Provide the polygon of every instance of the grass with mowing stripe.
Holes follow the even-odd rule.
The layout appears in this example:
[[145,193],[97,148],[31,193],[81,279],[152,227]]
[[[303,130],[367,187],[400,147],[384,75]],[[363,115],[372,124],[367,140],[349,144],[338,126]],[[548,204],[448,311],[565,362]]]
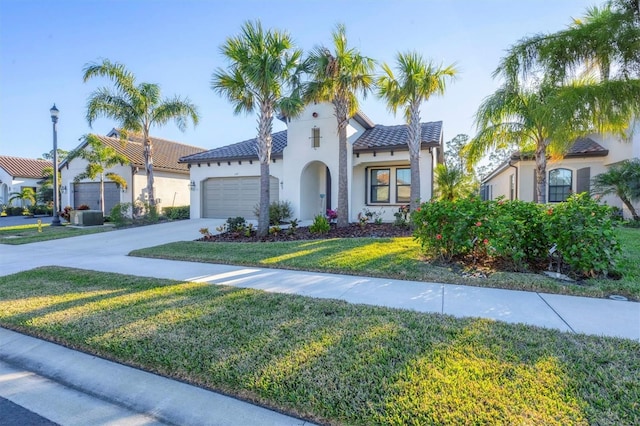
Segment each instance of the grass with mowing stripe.
[[623,251],[623,258],[618,267],[624,278],[618,280],[608,279],[588,280],[575,285],[568,285],[538,274],[497,272],[486,278],[465,277],[450,268],[439,267],[424,261],[421,256],[419,244],[410,237],[400,238],[353,238],[265,243],[178,242],[134,251],[131,255],[137,256],[168,259],[314,271],[432,282],[439,282],[563,294],[597,297],[607,297],[612,294],[624,295],[634,300],[640,300],[640,229],[618,228]]
[[0,278],[0,325],[42,337],[144,369],[228,393],[322,423],[370,425],[375,424],[640,424],[640,343],[629,340],[570,334],[536,327],[399,310],[227,287],[49,267]]
[[115,228],[108,226],[80,228],[67,225],[59,226],[50,226],[50,224],[42,224],[40,233],[37,224],[30,224],[28,225],[20,225],[0,228],[0,244],[17,245],[57,239],[67,238],[82,235],[92,234],[102,232],[113,230]]

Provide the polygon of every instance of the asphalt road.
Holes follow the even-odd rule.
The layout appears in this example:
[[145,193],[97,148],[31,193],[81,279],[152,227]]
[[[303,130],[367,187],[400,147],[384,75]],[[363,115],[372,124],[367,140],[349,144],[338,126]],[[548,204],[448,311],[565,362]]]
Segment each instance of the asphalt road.
[[22,225],[31,224],[36,224],[38,220],[42,220],[42,224],[50,224],[52,220],[51,216],[34,217],[20,216],[7,216],[5,217],[0,217],[0,228],[5,227]]
[[14,426],[18,425],[25,426],[57,426],[57,424],[26,409],[4,398],[0,397],[0,417],[0,426]]

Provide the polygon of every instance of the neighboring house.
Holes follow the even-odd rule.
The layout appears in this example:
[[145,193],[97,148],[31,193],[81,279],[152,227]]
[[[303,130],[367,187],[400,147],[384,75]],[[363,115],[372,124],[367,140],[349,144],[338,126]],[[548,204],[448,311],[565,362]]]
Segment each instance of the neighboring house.
[[[271,182],[270,201],[289,201],[293,208],[293,218],[308,220],[337,207],[338,187],[338,135],[335,115],[331,103],[309,104],[300,116],[287,120],[287,130],[274,133],[270,168]],[[359,213],[366,209],[381,213],[384,220],[392,221],[399,206],[409,204],[410,182],[409,158],[406,125],[389,126],[375,125],[363,113],[358,113],[350,120],[347,133],[348,137],[349,203],[350,221],[356,221]],[[260,166],[256,152],[256,138],[245,141],[181,158],[180,162],[188,164],[193,188],[191,199],[191,218],[224,218],[240,216],[255,220],[254,208],[259,204],[259,188]],[[433,167],[442,160],[442,122],[422,123],[421,180],[421,199],[425,201],[431,198],[433,191]]]
[[[550,203],[565,201],[571,193],[591,192],[591,179],[597,175],[608,171],[609,167],[627,159],[640,158],[640,128],[635,128],[630,141],[623,140],[619,137],[608,135],[604,136],[595,134],[576,140],[564,157],[556,160],[549,159],[547,165],[547,198]],[[501,196],[509,200],[518,199],[526,201],[536,201],[535,183],[536,179],[535,161],[532,155],[523,155],[516,153],[482,180],[481,195],[483,199],[495,199]],[[611,195],[600,200],[610,205],[623,209],[625,217],[631,216],[618,197]]]
[[[189,171],[186,165],[177,163],[180,157],[205,151],[204,149],[158,138],[152,137],[153,147],[154,179],[154,191],[158,208],[189,205],[190,200],[189,179]],[[122,143],[117,129],[113,129],[107,136],[95,135],[105,144],[112,147],[129,159],[129,164],[115,166],[107,171],[121,175],[127,182],[127,188],[121,188],[115,183],[105,178],[105,214],[109,214],[110,210],[118,203],[148,202],[146,173],[144,166],[142,138],[130,135],[128,141]],[[61,176],[61,208],[68,206],[76,208],[84,203],[92,209],[101,210],[99,180],[74,182],[76,176],[85,171],[87,162],[81,158],[76,158],[70,161],[65,160],[59,165]],[[77,148],[85,149],[86,141]]]
[[[43,169],[47,167],[54,167],[51,161],[23,158],[8,156],[0,156],[0,205],[7,204],[12,192],[20,192],[24,188],[32,188],[36,193],[40,186],[39,182],[44,178]],[[19,207],[23,207],[22,200],[13,200],[12,205]]]

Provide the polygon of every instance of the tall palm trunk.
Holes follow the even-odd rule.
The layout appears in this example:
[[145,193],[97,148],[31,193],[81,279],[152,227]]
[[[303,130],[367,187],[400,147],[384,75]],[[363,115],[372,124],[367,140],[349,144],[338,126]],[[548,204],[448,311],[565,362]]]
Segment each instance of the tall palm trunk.
[[411,182],[410,189],[410,211],[416,210],[419,205],[420,201],[421,186],[420,183],[420,163],[421,133],[420,118],[419,103],[415,102],[411,102],[410,111],[410,115],[409,122],[407,126],[408,134],[408,145],[410,157]]
[[347,227],[349,224],[349,197],[348,186],[347,137],[346,130],[348,123],[348,107],[347,102],[341,99],[335,99],[334,105],[338,126],[339,148],[339,184],[338,188],[337,227]]
[[548,145],[548,141],[546,139],[544,142],[537,144],[535,153],[536,173],[537,202],[544,205],[547,201],[546,187],[547,189],[546,168],[547,163],[546,150]]
[[103,217],[105,216],[105,212],[104,201],[105,200],[104,193],[104,173],[100,173],[100,201],[101,209]]
[[272,147],[272,139],[273,107],[266,102],[261,105],[259,116],[259,124],[257,146],[257,151],[260,163],[260,202],[258,224],[258,236],[267,236],[269,227],[270,185],[270,159]]
[[629,210],[632,216],[635,221],[640,221],[640,217],[635,209],[635,208],[629,199],[623,194],[617,194],[623,203]]
[[152,142],[147,129],[144,129],[144,135],[143,156],[144,160],[147,179],[147,188],[148,202],[150,207],[155,207],[154,184],[153,159],[153,147]]

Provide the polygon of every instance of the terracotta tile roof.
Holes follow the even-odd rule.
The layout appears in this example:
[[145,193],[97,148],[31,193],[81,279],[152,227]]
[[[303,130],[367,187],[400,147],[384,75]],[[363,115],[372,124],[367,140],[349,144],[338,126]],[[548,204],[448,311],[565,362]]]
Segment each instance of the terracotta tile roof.
[[37,178],[43,178],[43,169],[47,167],[52,167],[53,165],[52,161],[23,158],[8,156],[0,156],[0,167],[6,171],[10,175],[14,177]]
[[[365,150],[369,150],[377,148],[394,147],[407,147],[407,128],[405,124],[390,126],[378,125],[365,131],[361,137],[357,139],[353,145],[354,151]],[[435,122],[431,122],[421,123],[421,140],[422,144],[427,144],[436,145],[440,143],[442,131],[442,120]]]
[[[205,149],[159,138],[151,137],[153,145],[153,158],[154,170],[162,170],[166,171],[188,173],[188,168],[186,164],[177,163],[181,157],[199,153],[205,151]],[[118,137],[114,137],[95,135],[105,144],[112,147],[130,160],[131,165],[144,168],[143,146],[143,142],[142,138],[136,135],[129,135],[128,141],[123,145],[121,141]],[[117,134],[112,131],[110,134]]]
[[[354,151],[359,151],[400,146],[406,147],[406,125],[388,126],[377,125],[365,131],[353,144]],[[186,163],[195,163],[205,161],[257,159],[256,147],[257,138],[251,139],[181,158],[180,161]],[[422,123],[422,144],[439,144],[442,130],[442,121]],[[272,158],[281,158],[284,149],[287,145],[287,130],[273,133]]]

